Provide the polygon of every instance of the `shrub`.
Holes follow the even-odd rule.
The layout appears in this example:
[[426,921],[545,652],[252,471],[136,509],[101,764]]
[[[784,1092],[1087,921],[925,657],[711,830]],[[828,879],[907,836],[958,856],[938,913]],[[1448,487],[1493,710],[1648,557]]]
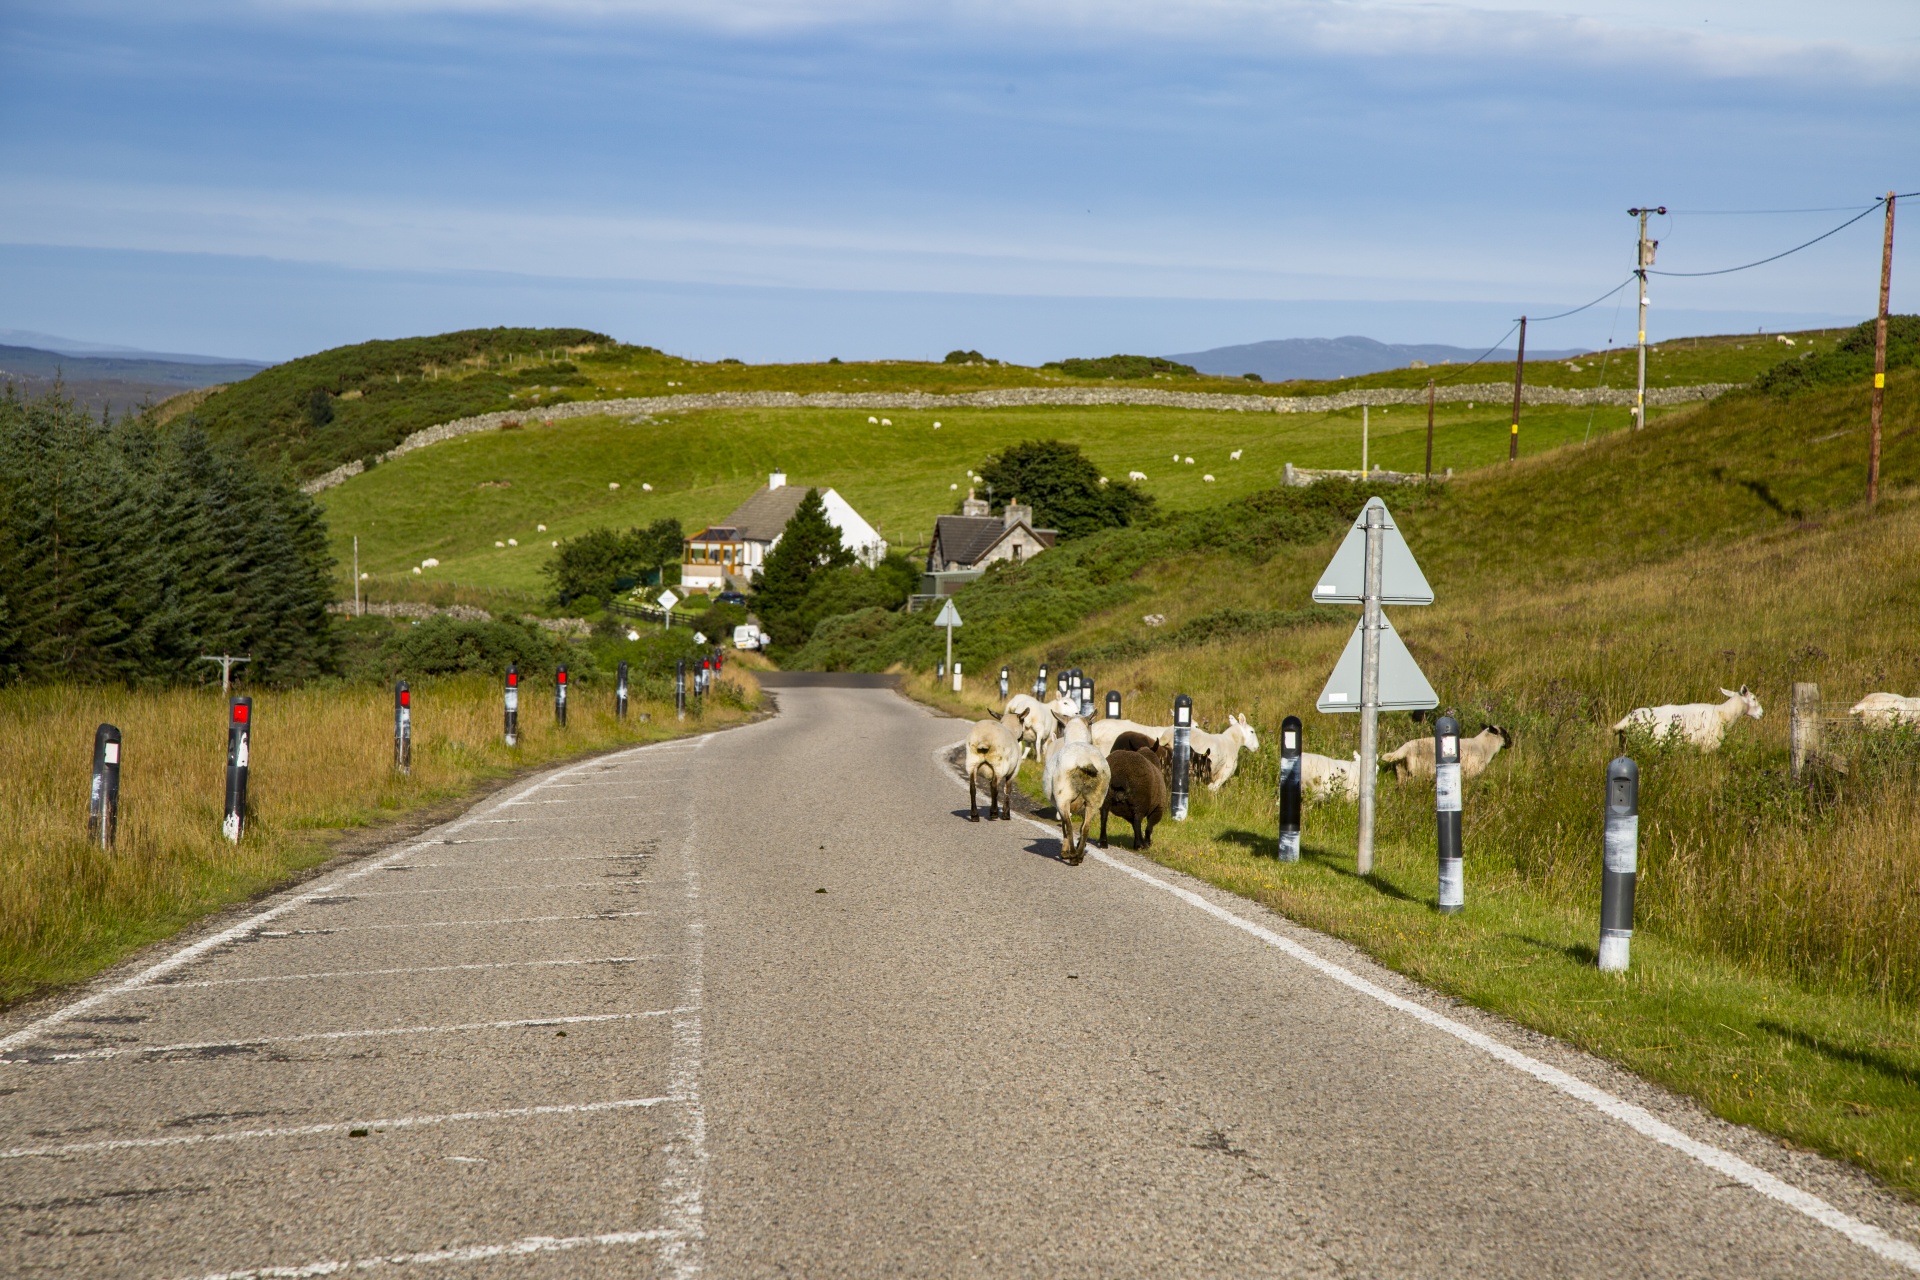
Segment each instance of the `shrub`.
[[1043,367],[1057,369],[1072,376],[1091,378],[1145,378],[1157,373],[1189,375],[1197,375],[1197,370],[1191,366],[1163,358],[1134,355],[1117,354],[1108,357],[1087,359],[1075,358],[1049,363]]
[[[1876,321],[1868,321],[1854,327],[1829,351],[1788,357],[1761,375],[1753,384],[1756,391],[1782,396],[1823,387],[1847,384],[1870,385],[1876,344]],[[1920,363],[1920,315],[1895,315],[1889,317],[1886,368],[1890,370]]]
[[668,517],[654,522],[644,529],[632,528],[621,534],[610,528],[599,528],[563,541],[541,569],[551,584],[550,599],[561,607],[589,597],[599,601],[610,599],[640,583],[646,577],[680,561],[684,535],[677,519]]
[[1104,528],[1125,526],[1145,519],[1154,508],[1153,496],[1124,481],[1103,483],[1097,467],[1080,452],[1079,446],[1056,440],[1024,442],[983,463],[980,478],[1001,501],[1012,499],[1032,506],[1036,526],[1058,530],[1061,539],[1080,537]]
[[570,678],[578,676],[576,651],[570,645],[532,623],[509,617],[486,622],[462,621],[441,614],[395,632],[384,645],[383,659],[390,677],[407,677],[476,672],[504,673],[509,664],[517,664],[526,679],[566,662]]
[[976,350],[970,350],[956,349],[946,354],[943,362],[949,364],[984,364],[989,363],[989,359]]

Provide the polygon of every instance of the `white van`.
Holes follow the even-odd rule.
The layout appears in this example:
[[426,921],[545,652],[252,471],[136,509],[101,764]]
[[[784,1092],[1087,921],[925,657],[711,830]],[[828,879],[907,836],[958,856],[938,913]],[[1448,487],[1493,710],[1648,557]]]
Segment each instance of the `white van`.
[[736,649],[745,650],[759,650],[764,648],[766,638],[757,625],[749,623],[735,627],[733,631],[733,644]]

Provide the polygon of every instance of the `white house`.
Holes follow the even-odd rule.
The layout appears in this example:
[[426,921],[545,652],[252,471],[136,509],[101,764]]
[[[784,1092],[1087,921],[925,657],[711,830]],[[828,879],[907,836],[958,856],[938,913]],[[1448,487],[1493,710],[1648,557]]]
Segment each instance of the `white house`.
[[[785,472],[771,472],[767,486],[756,491],[722,522],[704,529],[687,539],[682,568],[682,584],[690,589],[713,592],[728,588],[744,589],[762,566],[809,489],[804,486],[788,486]],[[841,544],[869,568],[887,556],[887,542],[834,489],[820,491],[829,521],[841,533]]]

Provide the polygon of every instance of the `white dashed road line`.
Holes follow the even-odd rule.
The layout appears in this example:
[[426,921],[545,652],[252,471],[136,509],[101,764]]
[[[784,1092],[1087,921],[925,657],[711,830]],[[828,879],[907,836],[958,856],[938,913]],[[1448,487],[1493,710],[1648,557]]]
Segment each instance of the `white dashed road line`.
[[670,1231],[648,1230],[573,1237],[529,1237],[505,1244],[473,1246],[429,1252],[382,1255],[356,1259],[319,1261],[291,1267],[270,1267],[215,1273],[192,1280],[302,1280],[372,1270],[383,1267],[409,1267],[445,1263],[471,1262],[579,1249],[655,1242],[670,1238]]

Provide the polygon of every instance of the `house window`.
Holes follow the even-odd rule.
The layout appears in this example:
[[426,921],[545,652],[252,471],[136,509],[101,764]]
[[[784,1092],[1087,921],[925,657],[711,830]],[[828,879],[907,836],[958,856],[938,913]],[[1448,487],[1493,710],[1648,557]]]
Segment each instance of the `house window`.
[[1023,548],[1021,543],[1017,541],[1010,545],[1012,558],[1016,561],[1022,559]]

